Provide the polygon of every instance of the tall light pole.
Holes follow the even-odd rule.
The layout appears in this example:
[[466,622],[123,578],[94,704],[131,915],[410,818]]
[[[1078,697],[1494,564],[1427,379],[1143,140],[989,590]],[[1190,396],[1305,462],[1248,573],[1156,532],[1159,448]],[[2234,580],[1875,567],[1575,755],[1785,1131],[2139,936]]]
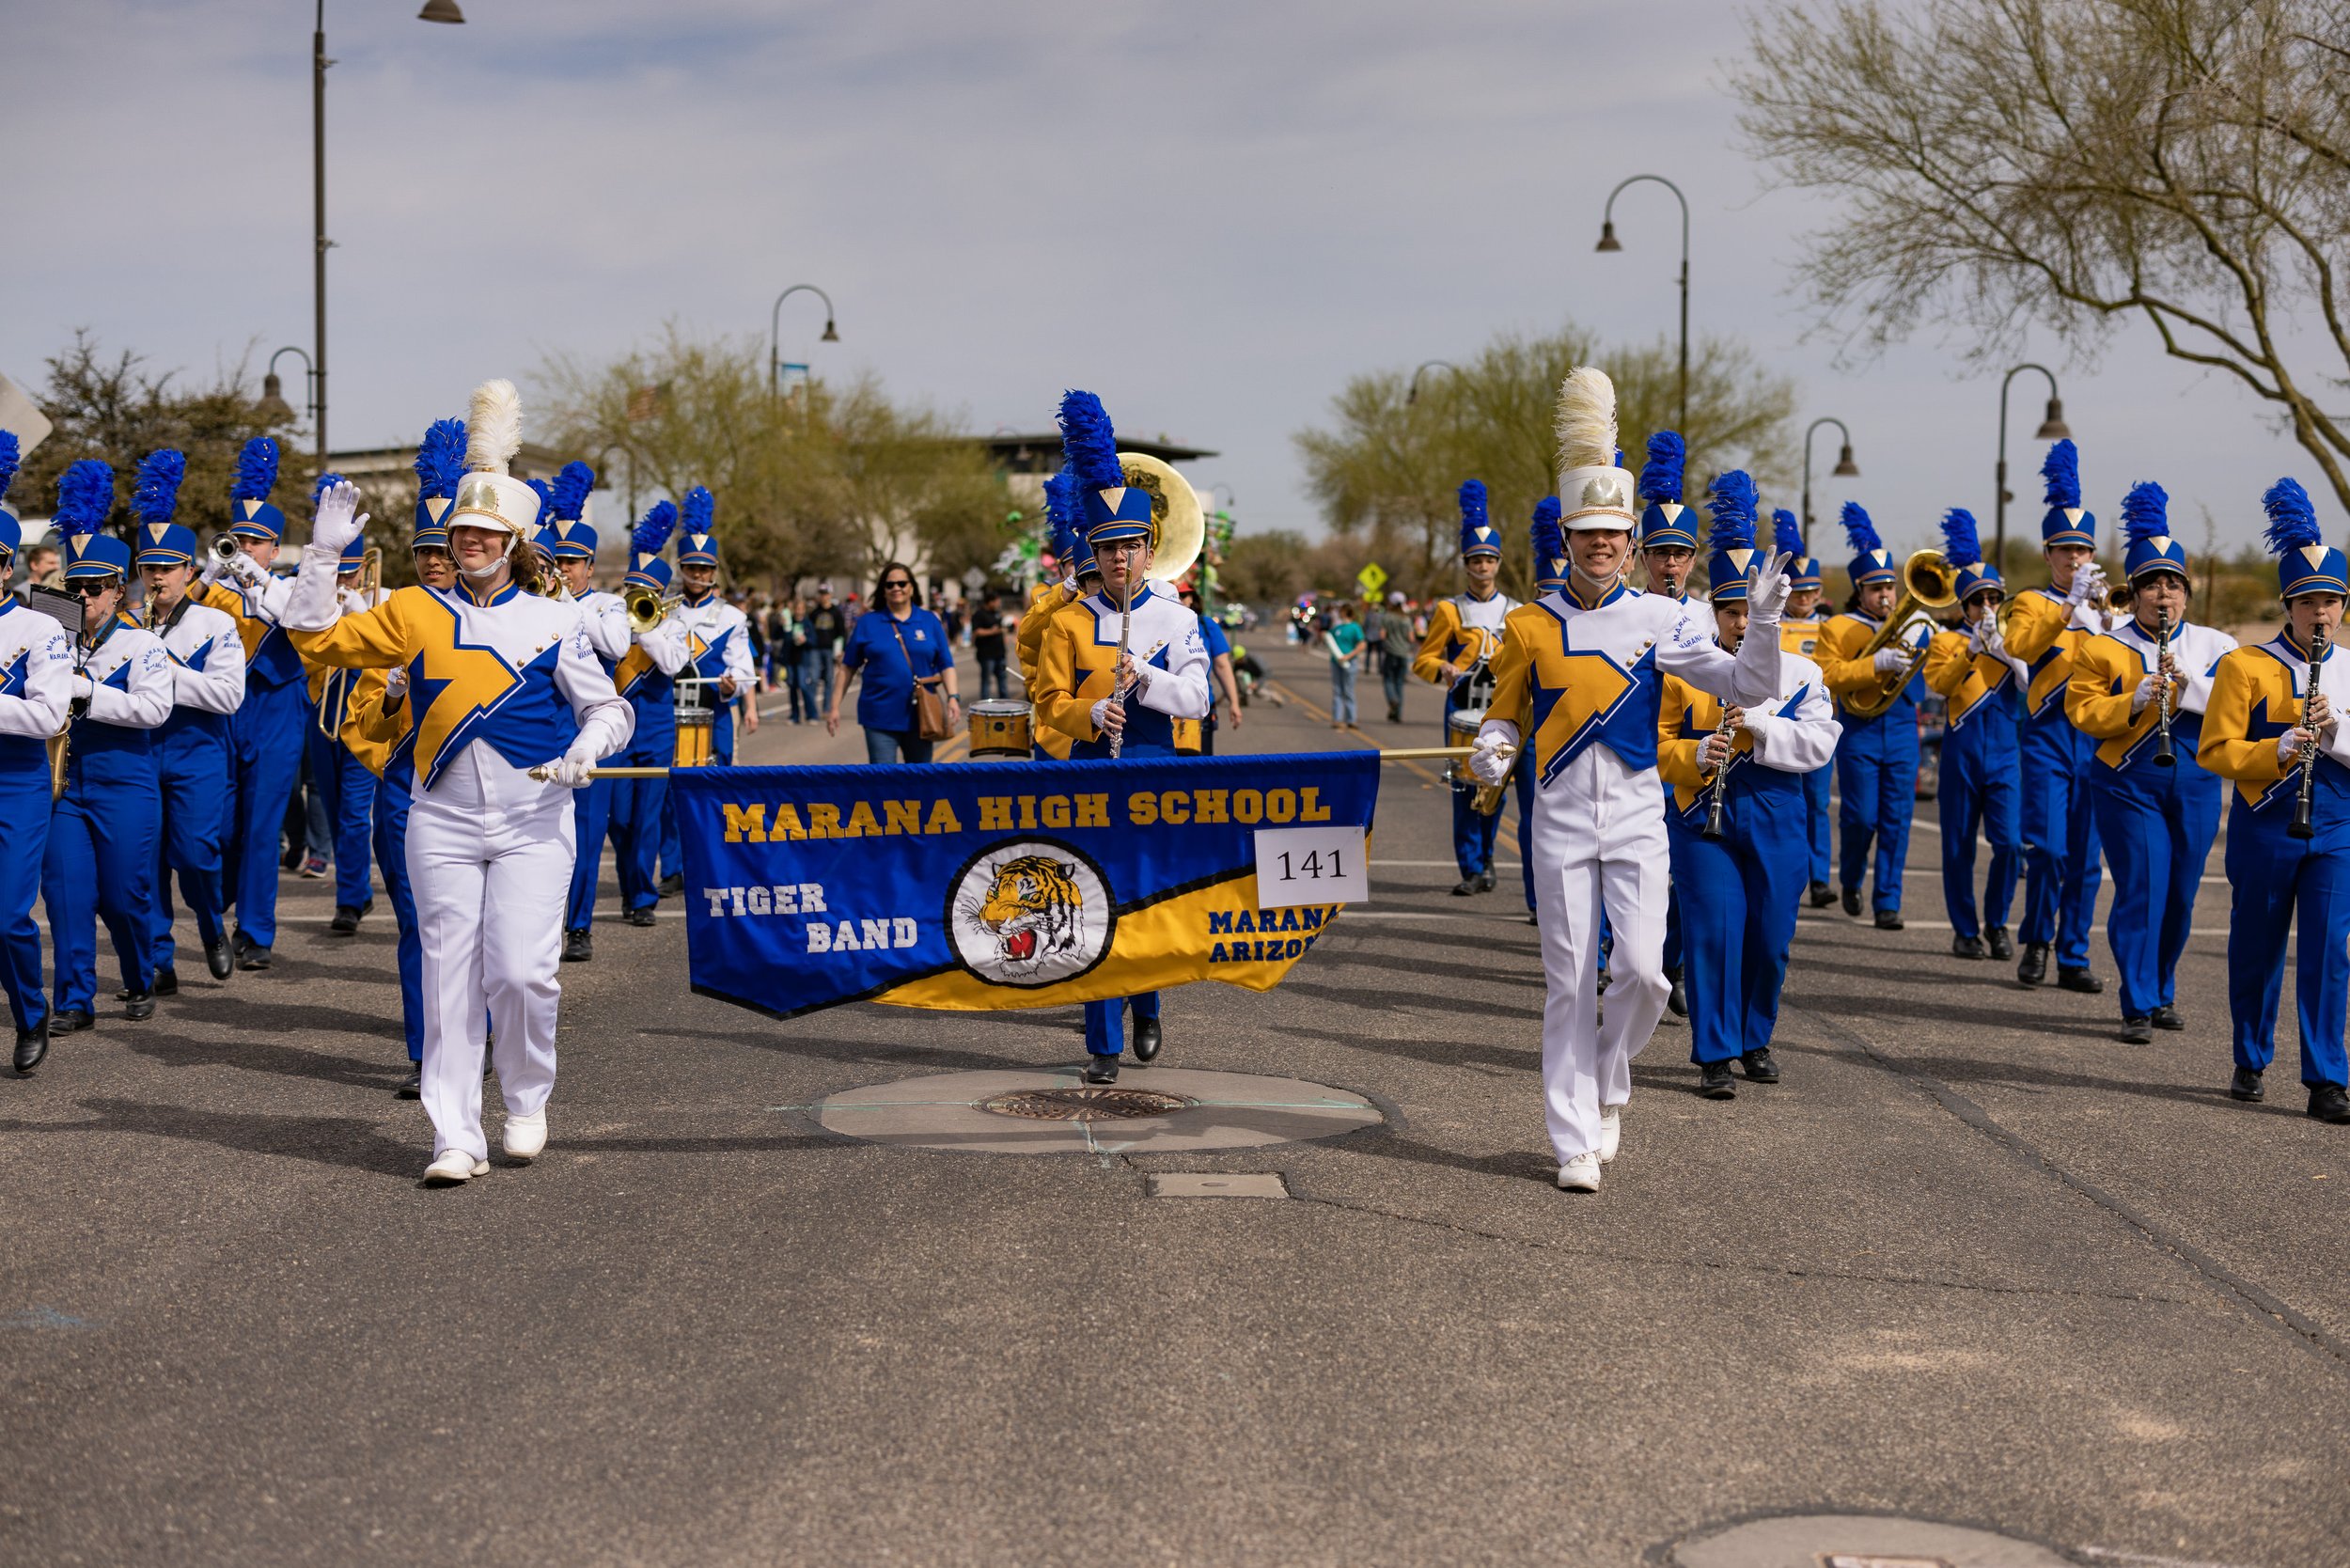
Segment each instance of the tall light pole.
[[2008,469],[2006,453],[2009,389],[2014,376],[2027,370],[2038,372],[2048,380],[2049,391],[2044,420],[2034,438],[2052,442],[2071,435],[2063,416],[2055,376],[2043,366],[2029,362],[2011,368],[2001,382],[1996,490],[1994,562],[2004,572],[2005,510],[2011,496],[2007,487]]
[[822,300],[826,313],[826,319],[820,341],[837,343],[839,339],[836,329],[834,306],[825,291],[813,284],[794,284],[777,296],[771,313],[771,348],[770,364],[771,394],[779,389],[779,316],[782,304],[795,292],[811,291]]
[[282,381],[274,368],[284,354],[290,353],[304,358],[306,366],[306,413],[315,419],[320,414],[319,397],[315,368],[308,353],[297,346],[288,345],[275,351],[268,363],[258,412],[271,423],[290,423],[296,416],[282,395]]
[[1690,222],[1688,202],[1677,185],[1661,176],[1643,174],[1626,178],[1609,195],[1603,213],[1603,233],[1595,248],[1600,253],[1619,252],[1622,248],[1615,234],[1611,212],[1615,198],[1628,186],[1645,180],[1664,185],[1675,195],[1682,210],[1682,256],[1679,280],[1680,297],[1679,337],[1679,430],[1686,436],[1688,420],[1688,326]]
[[1835,425],[1842,438],[1838,463],[1831,472],[1834,477],[1858,477],[1858,471],[1854,461],[1850,433],[1842,421],[1832,416],[1822,416],[1808,426],[1804,439],[1804,472],[1801,509],[1802,527],[1806,554],[1810,555],[1809,540],[1813,525],[1811,479],[1812,434],[1824,425]]
[[1407,388],[1406,405],[1410,406],[1416,403],[1420,378],[1428,368],[1440,368],[1458,373],[1458,367],[1449,362],[1439,359],[1431,359],[1416,368]]

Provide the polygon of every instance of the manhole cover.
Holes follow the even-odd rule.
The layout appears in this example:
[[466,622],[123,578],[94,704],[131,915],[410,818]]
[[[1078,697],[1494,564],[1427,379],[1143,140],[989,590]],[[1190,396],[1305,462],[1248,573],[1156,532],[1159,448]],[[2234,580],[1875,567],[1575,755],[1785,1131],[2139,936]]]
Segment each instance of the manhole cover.
[[1095,1086],[1019,1090],[994,1096],[979,1103],[979,1109],[995,1115],[1041,1121],[1126,1121],[1170,1115],[1194,1104],[1183,1097],[1142,1090]]
[[1777,1516],[1745,1521],[1676,1544],[1669,1560],[1678,1568],[2063,1568],[2069,1560],[2043,1544],[1975,1527],[1894,1515],[1811,1514]]

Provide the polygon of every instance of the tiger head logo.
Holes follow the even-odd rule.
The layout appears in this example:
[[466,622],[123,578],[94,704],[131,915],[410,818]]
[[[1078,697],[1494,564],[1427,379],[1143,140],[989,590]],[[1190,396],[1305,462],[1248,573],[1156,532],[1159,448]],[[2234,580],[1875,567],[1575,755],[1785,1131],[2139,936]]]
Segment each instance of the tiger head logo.
[[1031,987],[1050,986],[1089,971],[1107,950],[1114,918],[1113,902],[1101,871],[1081,851],[1050,840],[1026,839],[997,844],[970,860],[949,886],[946,919],[959,960],[971,974],[995,984]]
[[1075,864],[1045,855],[1023,855],[994,869],[978,917],[995,937],[1007,979],[1033,972],[1045,960],[1067,950],[1074,941],[1085,898],[1075,880]]

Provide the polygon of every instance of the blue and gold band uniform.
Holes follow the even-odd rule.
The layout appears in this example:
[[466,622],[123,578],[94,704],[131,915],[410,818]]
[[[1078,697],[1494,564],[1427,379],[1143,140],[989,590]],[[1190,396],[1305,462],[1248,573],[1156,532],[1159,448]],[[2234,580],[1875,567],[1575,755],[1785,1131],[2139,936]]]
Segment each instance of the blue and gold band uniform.
[[[1823,618],[1817,614],[1818,597],[1823,588],[1823,571],[1819,560],[1810,555],[1795,513],[1781,508],[1774,512],[1776,549],[1790,557],[1790,606],[1781,622],[1782,651],[1817,661]],[[1827,890],[1832,877],[1830,806],[1834,766],[1832,759],[1803,776],[1807,847],[1807,877],[1814,905],[1824,905],[1833,897]],[[1809,595],[1809,606],[1803,614],[1795,613],[1795,599]]]
[[[1496,589],[1480,598],[1471,590],[1438,601],[1432,609],[1426,633],[1412,665],[1415,677],[1444,688],[1442,745],[1453,745],[1451,719],[1456,711],[1490,705],[1493,683],[1489,662],[1497,649],[1505,619],[1517,603]],[[1500,812],[1486,816],[1475,810],[1473,790],[1456,781],[1450,789],[1454,852],[1461,879],[1456,894],[1489,889],[1493,884],[1492,859],[1500,825]],[[1461,532],[1460,552],[1464,562],[1478,557],[1502,558],[1502,535],[1488,516],[1486,488],[1473,478],[1460,486]],[[1527,871],[1529,909],[1532,897],[1530,869]],[[1521,839],[1526,825],[1521,806]]]
[[[1697,511],[1681,501],[1686,458],[1684,439],[1677,431],[1660,431],[1649,436],[1636,491],[1642,507],[1637,541],[1648,585],[1645,593],[1676,604],[1710,638],[1716,631],[1710,604],[1689,594],[1670,577],[1675,552],[1684,552],[1680,583],[1684,586],[1694,566],[1700,522]],[[1668,887],[1663,964],[1671,988],[1668,1005],[1676,1014],[1685,1014],[1681,894],[1676,883]],[[1612,932],[1603,933],[1608,949],[1612,951]]]
[[1088,579],[1098,579],[1098,571],[1085,541],[1074,470],[1066,463],[1043,484],[1056,568],[1065,572],[1059,581],[1038,584],[1015,635],[1015,647],[1025,677],[1025,692],[1031,705],[1032,757],[1036,760],[1067,760],[1073,737],[1034,719],[1042,643],[1054,615],[1085,596]]
[[[1883,712],[1872,716],[1853,713],[1851,700],[1882,692],[1890,676],[1881,673],[1865,651],[1884,624],[1879,619],[1854,609],[1828,618],[1818,634],[1818,660],[1843,729],[1835,761],[1841,799],[1838,872],[1847,912],[1858,913],[1859,889],[1874,846],[1872,907],[1880,919],[1899,916],[1919,760],[1917,708],[1926,693],[1922,674],[1913,673]],[[1842,510],[1842,524],[1855,553],[1848,569],[1856,590],[1868,584],[1898,583],[1898,567],[1859,504],[1847,501]],[[1928,634],[1911,626],[1898,635],[1892,647],[1913,656]]]
[[[10,853],[0,856],[0,989],[5,989],[16,1033],[13,1061],[17,1072],[29,1072],[41,1061],[47,1050],[49,1011],[44,991],[40,933],[31,914],[39,890],[52,816],[49,741],[69,723],[74,656],[61,622],[0,591],[0,820],[8,823]],[[21,525],[4,501],[20,464],[20,442],[13,431],[0,431],[0,573],[10,568],[21,546]]]
[[[1982,618],[1966,630],[1942,631],[1933,637],[1923,672],[1924,683],[1947,702],[1936,799],[1941,833],[1943,891],[1956,951],[1964,957],[1984,957],[1983,937],[1992,933],[1998,956],[2007,956],[2006,929],[2021,866],[2017,756],[2021,706],[2019,671],[1996,640],[1997,616],[2003,587],[1997,565],[1982,561],[1975,520],[1963,509],[1952,509],[1943,519],[1946,564],[1955,569],[1959,608]],[[1974,878],[1978,832],[1991,849],[1982,902],[1977,903]]]
[[2076,653],[2066,691],[2067,715],[2095,744],[2089,799],[2115,886],[2106,931],[2119,975],[2120,1006],[2126,1030],[2175,1009],[2175,971],[2190,933],[2197,894],[2217,823],[2221,781],[2195,760],[2213,669],[2235,639],[2211,628],[2181,622],[2170,629],[2170,656],[2178,671],[2172,765],[2159,764],[2154,739],[2161,715],[2158,696],[2138,703],[2143,682],[2156,670],[2158,639],[2142,606],[2148,580],[2168,574],[2187,581],[2185,547],[2167,534],[2166,499],[2159,486],[2140,483],[2122,503],[2128,541],[2124,569],[2139,595],[2141,609],[2111,632],[2085,640]]
[[[337,912],[329,930],[340,934],[355,932],[359,920],[373,905],[370,877],[370,855],[376,779],[342,739],[350,698],[362,672],[312,665],[307,679],[312,718],[306,731],[311,790],[323,806],[332,838]],[[384,596],[380,587],[371,600],[362,595],[357,585],[368,549],[364,536],[343,551],[338,566],[339,592],[346,614],[370,608]],[[323,475],[318,484],[321,491],[338,476]]]
[[[696,486],[688,491],[680,507],[681,525],[676,556],[682,595],[672,615],[687,637],[687,666],[677,673],[680,681],[691,677],[701,682],[700,698],[711,713],[708,759],[730,766],[734,754],[734,703],[750,696],[756,680],[747,616],[718,590],[714,574],[721,562],[713,527],[714,500],[707,487]],[[673,808],[665,790],[663,798],[661,866],[666,880],[682,875],[683,860]],[[685,569],[704,567],[713,571],[712,586],[697,591],[683,582]],[[735,682],[731,696],[721,692],[721,682],[730,678]]]
[[[2098,604],[2060,589],[2035,588],[2021,591],[2008,607],[2003,639],[2007,652],[2026,665],[2020,753],[2019,823],[2027,884],[2016,940],[2044,965],[2051,949],[2060,971],[2087,982],[2092,928],[2101,883],[2101,846],[2087,795],[2095,744],[2074,726],[2066,713],[2065,694],[2074,657],[2082,642],[2105,630],[2106,619]],[[2082,507],[2076,447],[2068,438],[2054,444],[2043,464],[2046,510],[2042,525],[2044,551],[2068,545],[2094,549],[2096,518]]]
[[[685,665],[688,650],[684,629],[672,609],[656,627],[635,635],[634,644],[612,673],[614,683],[630,707],[635,727],[629,742],[614,761],[616,767],[669,767],[675,760],[674,677]],[[609,816],[624,919],[650,925],[660,896],[657,864],[666,796],[666,777],[614,779]],[[655,504],[632,532],[631,567],[624,579],[625,586],[666,597],[672,580],[672,568],[661,554],[678,525],[676,505],[666,500]]]
[[[2310,837],[2297,839],[2291,831],[2302,770],[2280,752],[2280,739],[2300,723],[2311,686],[2310,647],[2289,623],[2276,639],[2226,652],[2217,663],[2201,729],[2199,760],[2205,769],[2232,782],[2224,862],[2232,892],[2228,951],[2232,1051],[2237,1071],[2232,1093],[2246,1101],[2263,1097],[2259,1076],[2273,1060],[2280,993],[2289,938],[2296,958],[2295,995],[2300,1047],[2300,1080],[2310,1092],[2309,1113],[2330,1121],[2350,1117],[2342,1102],[2350,1073],[2344,1048],[2345,1004],[2350,996],[2350,660],[2331,647],[2318,666],[2317,684],[2333,714],[2331,732],[2316,748],[2310,781]],[[2296,595],[2350,595],[2350,572],[2340,551],[2326,546],[2305,491],[2289,478],[2266,493],[2270,544],[2279,556],[2280,596],[2290,607]]]
[[[611,801],[618,780],[600,777],[574,793],[575,861],[565,919],[565,961],[581,961],[593,956],[589,937],[603,848],[610,835]],[[585,520],[586,504],[597,479],[589,464],[575,461],[566,463],[550,486],[548,505],[550,520],[538,538],[540,551],[555,563],[586,562],[592,568],[599,543],[598,531]],[[613,675],[631,649],[632,634],[624,601],[617,594],[591,587],[572,596],[580,607],[592,651],[608,675]]]

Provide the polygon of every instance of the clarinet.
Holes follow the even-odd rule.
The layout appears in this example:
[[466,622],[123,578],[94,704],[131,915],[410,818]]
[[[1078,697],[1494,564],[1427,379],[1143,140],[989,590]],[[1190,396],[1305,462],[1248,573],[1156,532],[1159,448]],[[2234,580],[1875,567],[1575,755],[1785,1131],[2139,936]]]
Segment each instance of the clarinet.
[[[1701,838],[1707,840],[1717,840],[1723,837],[1723,823],[1727,775],[1735,758],[1734,751],[1726,757],[1708,785],[1709,798],[1706,822],[1701,831]],[[1718,737],[1731,735],[1730,706],[1724,702],[1721,718],[1714,734]]]
[[[2302,747],[2298,760],[2299,776],[2294,814],[2289,825],[2289,837],[2306,841],[2314,835],[2312,805],[2314,772],[2318,749],[2313,738]],[[2321,625],[2313,630],[2307,692],[2303,706],[2303,723],[2307,724],[2310,708],[2317,698],[2320,673],[2331,649],[2326,629]]]
[[2162,675],[2159,693],[2154,761],[2158,765],[2168,767],[2175,766],[2172,734],[2173,710],[2173,687],[2165,670],[2168,659],[2170,636],[2170,619],[2167,608],[2158,611],[2157,640],[2157,672]]

